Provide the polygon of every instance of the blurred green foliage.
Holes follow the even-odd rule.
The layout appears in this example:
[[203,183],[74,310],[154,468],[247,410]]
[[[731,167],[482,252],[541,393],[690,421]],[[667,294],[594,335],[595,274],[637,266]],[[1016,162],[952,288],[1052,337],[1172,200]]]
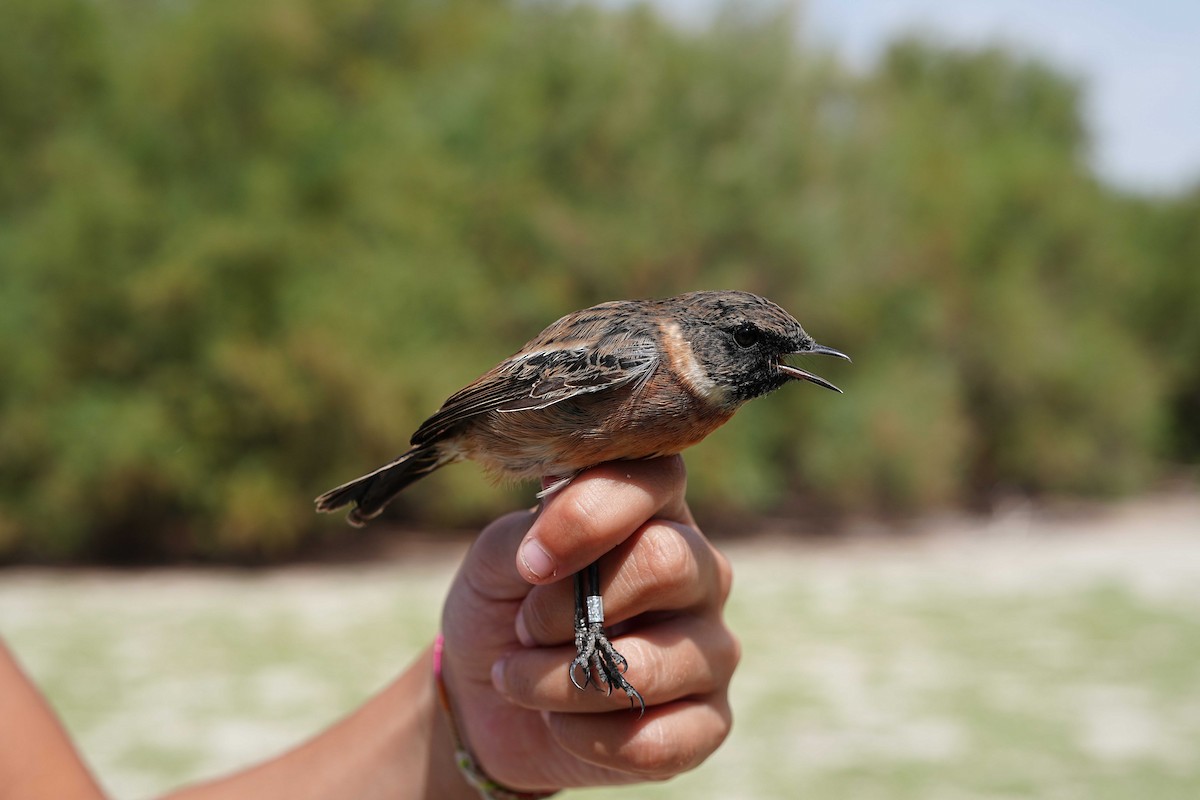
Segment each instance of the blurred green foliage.
[[[1092,176],[1077,82],[1003,50],[958,51],[918,40],[900,41],[869,75],[849,74],[832,54],[798,46],[784,17],[722,15],[708,30],[679,30],[642,8],[619,12],[570,3],[403,0],[269,0],[260,3],[10,0],[0,5],[0,547],[7,558],[257,558],[284,555],[315,536],[343,535],[340,521],[314,517],[308,498],[391,457],[444,398],[566,311],[604,300],[714,287],[759,291],[793,311],[817,338],[854,355],[854,366],[819,365],[848,392],[841,398],[796,386],[746,410],[689,458],[696,505],[713,510],[771,510],[798,496],[831,510],[905,511],[982,500],[1001,492],[1110,493],[1145,487],[1169,461],[1195,463],[1200,453],[1200,196],[1155,200],[1125,196]],[[401,498],[396,515],[423,523],[470,524],[529,499],[528,489],[494,488],[467,466],[439,473]]]

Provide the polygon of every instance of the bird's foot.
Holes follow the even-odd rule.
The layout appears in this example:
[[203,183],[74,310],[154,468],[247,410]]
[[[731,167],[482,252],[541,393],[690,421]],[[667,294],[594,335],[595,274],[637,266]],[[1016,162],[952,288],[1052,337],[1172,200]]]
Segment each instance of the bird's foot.
[[645,702],[641,694],[629,683],[624,674],[628,667],[628,662],[613,646],[604,632],[602,623],[593,623],[576,626],[575,635],[577,654],[570,667],[570,680],[577,689],[584,690],[589,684],[611,695],[614,687],[623,690],[630,701],[631,709],[640,705],[641,714],[645,714]]

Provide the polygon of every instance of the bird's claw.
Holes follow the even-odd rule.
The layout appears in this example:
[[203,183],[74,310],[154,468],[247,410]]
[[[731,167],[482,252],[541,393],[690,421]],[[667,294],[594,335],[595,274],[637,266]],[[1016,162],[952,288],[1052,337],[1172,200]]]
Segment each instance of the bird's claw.
[[573,685],[581,691],[590,685],[611,695],[614,687],[621,689],[630,700],[631,708],[640,707],[640,714],[644,715],[646,706],[643,697],[623,675],[628,667],[628,660],[616,651],[604,632],[602,623],[589,623],[575,627],[577,655],[570,665],[569,677]]

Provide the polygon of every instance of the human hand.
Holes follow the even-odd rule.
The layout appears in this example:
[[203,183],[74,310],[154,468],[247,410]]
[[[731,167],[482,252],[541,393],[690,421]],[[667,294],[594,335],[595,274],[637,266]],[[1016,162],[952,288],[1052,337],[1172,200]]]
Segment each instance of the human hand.
[[[585,471],[545,501],[540,511],[509,514],[486,528],[468,553],[451,588],[443,613],[443,675],[457,722],[471,753],[491,778],[514,789],[541,790],[664,779],[697,766],[721,744],[732,726],[726,690],[739,657],[739,645],[721,617],[732,579],[729,563],[699,532],[685,501],[686,475],[679,456],[649,461],[611,463]],[[627,678],[644,696],[647,711],[640,717],[622,692],[578,691],[567,676],[574,654],[573,587],[569,577],[598,558],[609,634],[629,663]]]

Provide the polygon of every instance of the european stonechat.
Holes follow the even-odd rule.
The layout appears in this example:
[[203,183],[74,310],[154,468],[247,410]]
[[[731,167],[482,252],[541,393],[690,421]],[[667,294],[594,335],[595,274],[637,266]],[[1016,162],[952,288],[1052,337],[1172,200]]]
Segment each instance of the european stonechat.
[[[410,448],[392,462],[316,498],[317,511],[330,512],[353,503],[348,520],[357,527],[374,517],[407,485],[445,465],[465,459],[480,462],[490,474],[511,479],[550,479],[545,494],[562,486],[583,469],[605,462],[673,455],[697,443],[729,419],[742,404],[798,379],[841,392],[833,383],[783,361],[787,355],[816,354],[850,359],[839,351],[817,344],[791,315],[767,299],[742,291],[701,291],[664,299],[608,302],[563,316],[507,359],[455,394],[413,434]],[[576,642],[579,654],[571,666],[570,679],[581,688],[591,680],[625,690],[632,699],[642,700],[622,674],[627,663],[605,639],[596,570],[594,565],[576,577]]]

